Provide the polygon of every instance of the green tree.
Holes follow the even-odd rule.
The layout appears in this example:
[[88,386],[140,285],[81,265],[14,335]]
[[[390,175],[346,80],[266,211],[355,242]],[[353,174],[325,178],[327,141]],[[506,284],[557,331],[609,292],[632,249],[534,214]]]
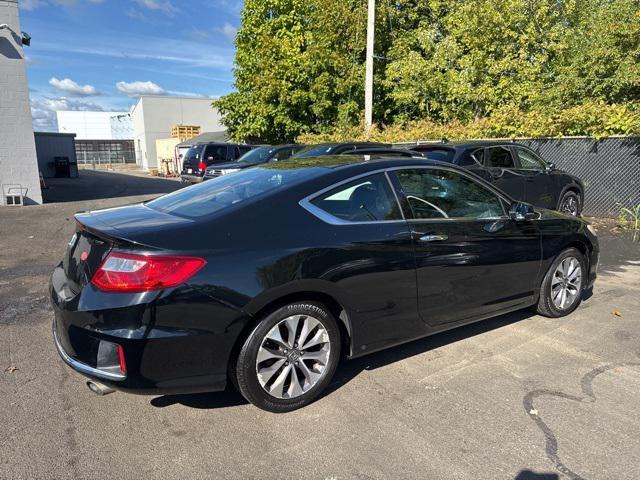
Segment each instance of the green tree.
[[[488,135],[599,134],[636,131],[640,89],[640,10],[638,0],[378,0],[376,15],[376,63],[374,83],[374,120],[382,125],[404,125],[408,122],[421,122],[433,131],[445,132],[434,124],[449,125],[457,136],[465,132],[481,132]],[[214,102],[234,139],[250,139],[273,143],[293,140],[299,136],[324,138],[352,136],[362,126],[367,5],[365,0],[246,0],[236,42],[235,91]]]

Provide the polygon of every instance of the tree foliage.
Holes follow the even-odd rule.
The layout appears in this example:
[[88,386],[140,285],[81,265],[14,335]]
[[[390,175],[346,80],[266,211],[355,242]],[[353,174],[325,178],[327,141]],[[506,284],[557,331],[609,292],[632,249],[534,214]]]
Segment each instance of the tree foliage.
[[[637,106],[640,102],[640,6],[638,0],[379,0],[376,13],[376,61],[374,85],[374,117],[379,126],[391,136],[416,128],[423,132],[449,132],[448,138],[479,132],[484,136],[609,134],[616,133],[640,133]],[[366,0],[246,0],[236,43],[235,91],[213,103],[224,115],[224,122],[235,139],[250,138],[270,142],[288,141],[300,136],[307,139],[362,135],[363,89],[366,36]]]

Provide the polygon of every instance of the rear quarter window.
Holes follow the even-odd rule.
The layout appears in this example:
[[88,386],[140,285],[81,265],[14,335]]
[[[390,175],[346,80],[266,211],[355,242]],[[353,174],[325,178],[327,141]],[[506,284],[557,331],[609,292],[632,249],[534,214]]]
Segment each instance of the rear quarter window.
[[338,219],[349,222],[363,222],[397,220],[402,218],[394,195],[384,174],[374,174],[342,185],[314,199],[311,203],[321,210]]

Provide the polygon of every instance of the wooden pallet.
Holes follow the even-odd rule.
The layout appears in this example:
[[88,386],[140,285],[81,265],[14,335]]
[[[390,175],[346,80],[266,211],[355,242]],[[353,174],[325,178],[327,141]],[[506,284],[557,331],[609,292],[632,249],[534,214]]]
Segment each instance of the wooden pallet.
[[178,138],[183,141],[194,137],[200,134],[200,126],[188,125],[174,125],[171,130],[171,138]]

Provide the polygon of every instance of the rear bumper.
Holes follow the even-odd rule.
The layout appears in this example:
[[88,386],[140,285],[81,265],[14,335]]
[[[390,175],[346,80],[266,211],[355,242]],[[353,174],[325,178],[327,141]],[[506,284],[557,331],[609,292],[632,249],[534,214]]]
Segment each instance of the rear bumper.
[[186,182],[194,183],[198,183],[202,182],[204,178],[201,176],[196,175],[192,174],[181,174],[181,179]]
[[[54,312],[53,331],[54,344],[62,360],[75,371],[114,389],[137,394],[173,394],[218,391],[226,389],[229,358],[245,319],[242,313],[232,308],[212,304],[211,297],[192,295],[191,302],[176,303],[174,293],[181,299],[185,298],[185,292],[153,292],[153,298],[146,294],[108,294],[97,291],[88,283],[77,296],[69,296],[64,284],[64,273],[59,266],[53,273],[50,284],[50,297]],[[121,345],[127,372],[123,372],[117,367],[118,362],[103,362],[106,346]],[[97,308],[98,301],[104,308]]]

